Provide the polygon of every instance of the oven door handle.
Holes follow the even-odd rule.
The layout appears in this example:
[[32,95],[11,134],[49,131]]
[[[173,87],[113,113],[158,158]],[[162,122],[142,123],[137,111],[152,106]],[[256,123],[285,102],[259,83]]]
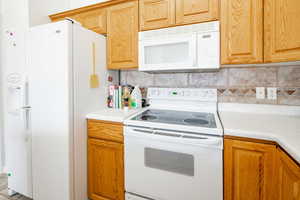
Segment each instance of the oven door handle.
[[195,135],[186,133],[170,131],[162,130],[154,130],[154,136],[163,138],[162,137],[167,138],[165,137],[174,138],[173,140],[177,140],[181,143],[192,144],[198,145],[217,146],[222,146],[223,142],[222,143],[222,138],[213,136],[203,135]]
[[149,130],[147,129],[146,129],[135,128],[131,130],[134,131],[136,133],[141,133],[150,134],[154,134],[154,131],[150,129]]
[[143,139],[158,140],[166,142],[170,142],[174,143],[192,145],[203,146],[207,146],[219,148],[223,148],[223,140],[221,137],[202,135],[195,135],[184,133],[171,131],[161,130],[155,129],[157,130],[150,129],[130,127],[125,127],[125,141],[126,139],[131,137]]

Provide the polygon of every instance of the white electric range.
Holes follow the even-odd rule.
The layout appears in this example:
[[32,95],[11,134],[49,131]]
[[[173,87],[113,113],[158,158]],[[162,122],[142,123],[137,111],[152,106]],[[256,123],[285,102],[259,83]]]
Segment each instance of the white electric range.
[[125,121],[125,180],[126,200],[141,200],[145,199],[166,200],[219,200],[223,199],[223,129],[217,111],[217,89],[196,89],[148,88],[148,98],[150,101],[150,106]]

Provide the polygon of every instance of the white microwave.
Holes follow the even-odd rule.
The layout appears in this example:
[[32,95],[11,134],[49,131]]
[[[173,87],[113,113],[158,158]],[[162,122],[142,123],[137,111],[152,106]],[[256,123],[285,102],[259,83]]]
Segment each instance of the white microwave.
[[219,21],[210,22],[176,27],[140,32],[139,33],[139,71],[153,72],[158,71],[197,71],[216,70],[220,68],[220,40]]

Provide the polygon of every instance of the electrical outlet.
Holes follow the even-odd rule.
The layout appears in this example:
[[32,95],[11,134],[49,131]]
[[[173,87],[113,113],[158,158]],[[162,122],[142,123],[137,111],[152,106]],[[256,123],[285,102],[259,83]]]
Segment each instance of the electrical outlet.
[[257,87],[256,90],[256,98],[259,99],[265,99],[265,88],[263,87]]
[[277,88],[267,88],[267,98],[270,100],[276,100],[277,98]]

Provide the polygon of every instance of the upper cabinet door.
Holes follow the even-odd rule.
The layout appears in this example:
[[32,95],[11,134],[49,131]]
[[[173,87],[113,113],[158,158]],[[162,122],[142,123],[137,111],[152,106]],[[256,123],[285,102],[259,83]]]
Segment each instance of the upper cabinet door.
[[107,26],[106,19],[106,10],[105,8],[101,8],[95,10],[81,13],[70,18],[73,18],[82,24],[84,27],[100,34],[106,34],[106,24]]
[[278,196],[277,200],[300,200],[300,166],[295,163],[291,158],[282,151],[279,149],[277,153],[277,164],[276,168],[277,172],[277,180],[278,178],[276,185],[277,189],[275,191],[279,193],[275,196]]
[[263,0],[224,0],[221,4],[221,32],[222,37],[221,48],[222,59],[221,60],[222,64],[240,64],[259,63],[263,63]]
[[175,0],[140,0],[140,30],[146,30],[162,28],[167,27],[174,25],[175,25]]
[[131,1],[124,3],[115,5],[107,8],[107,55],[108,69],[121,69],[136,68],[138,65],[138,1]]
[[197,23],[209,21],[217,20],[219,16],[219,0],[176,0],[176,24],[184,24]]
[[300,60],[300,25],[299,21],[300,17],[300,0],[265,0],[265,62],[282,62]]

